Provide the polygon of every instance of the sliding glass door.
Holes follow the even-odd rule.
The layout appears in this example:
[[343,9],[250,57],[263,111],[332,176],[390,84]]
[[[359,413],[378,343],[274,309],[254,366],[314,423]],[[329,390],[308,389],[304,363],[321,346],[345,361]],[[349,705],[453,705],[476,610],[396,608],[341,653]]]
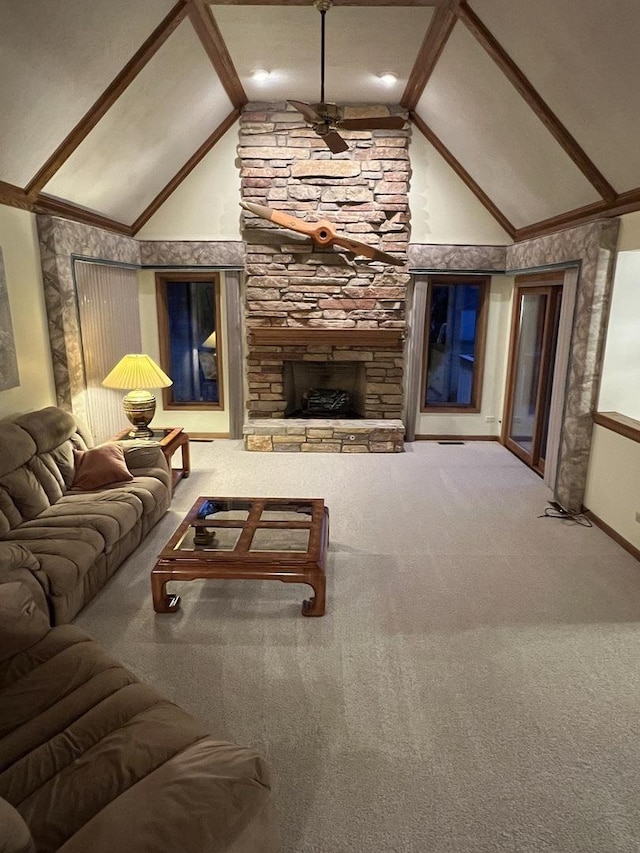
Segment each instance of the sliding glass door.
[[508,388],[503,437],[506,446],[528,465],[540,474],[544,472],[549,425],[552,385],[562,293],[562,285],[555,276],[549,281],[537,279],[530,281],[517,279],[514,306]]

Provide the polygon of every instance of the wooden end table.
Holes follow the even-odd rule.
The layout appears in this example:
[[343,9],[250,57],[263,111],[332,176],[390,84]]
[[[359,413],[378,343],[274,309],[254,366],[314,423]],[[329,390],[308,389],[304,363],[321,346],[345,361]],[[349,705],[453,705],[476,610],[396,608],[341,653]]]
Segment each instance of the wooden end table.
[[[144,440],[158,442],[165,457],[172,476],[172,491],[180,480],[189,476],[190,470],[189,436],[182,427],[166,427],[153,428],[153,436],[139,438],[130,434],[130,429],[121,430],[111,441]],[[172,457],[179,448],[181,449],[182,468],[172,468]]]
[[198,498],[160,554],[151,574],[151,581],[154,610],[159,613],[175,612],[179,607],[180,597],[166,592],[166,584],[170,581],[188,581],[196,579],[232,579],[279,580],[284,582],[308,584],[314,589],[314,597],[302,603],[303,616],[322,616],[325,612],[326,577],[325,570],[329,531],[329,515],[323,499],[204,497]]

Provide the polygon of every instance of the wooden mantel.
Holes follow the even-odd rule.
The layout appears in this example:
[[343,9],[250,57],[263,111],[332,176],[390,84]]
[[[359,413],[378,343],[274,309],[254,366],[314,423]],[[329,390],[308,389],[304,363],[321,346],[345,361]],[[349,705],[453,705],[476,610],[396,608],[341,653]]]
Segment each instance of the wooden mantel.
[[356,346],[400,347],[404,341],[405,329],[312,329],[304,327],[285,327],[263,327],[249,328],[248,333],[249,343],[255,346],[266,345],[328,345],[345,347]]

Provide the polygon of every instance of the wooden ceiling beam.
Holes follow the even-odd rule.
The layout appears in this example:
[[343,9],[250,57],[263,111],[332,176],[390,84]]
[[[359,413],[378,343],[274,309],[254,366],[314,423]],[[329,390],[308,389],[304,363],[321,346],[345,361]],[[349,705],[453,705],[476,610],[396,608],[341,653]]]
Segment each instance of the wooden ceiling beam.
[[427,140],[431,143],[468,188],[508,234],[513,239],[516,233],[516,229],[481,188],[431,129],[418,114],[412,111],[410,115],[411,120]]
[[247,103],[248,99],[240,80],[220,31],[205,0],[188,0],[188,13],[192,24],[234,108],[239,110]]
[[516,230],[515,239],[521,241],[567,229],[604,217],[609,218],[640,211],[640,187],[621,194],[611,202],[598,202],[578,208]]
[[178,172],[160,192],[136,220],[131,227],[134,235],[141,229],[179,185],[207,154],[232,125],[236,122],[240,115],[240,109],[234,109],[221,123]]
[[77,148],[95,126],[161,47],[186,16],[187,12],[187,0],[179,0],[173,8],[126,65],[42,167],[27,186],[25,191],[34,199],[43,188]]
[[[334,7],[348,6],[377,7],[439,7],[447,4],[448,0],[334,0]],[[204,0],[210,5],[233,6],[253,5],[268,6],[307,6],[311,4],[310,0]]]
[[95,227],[115,232],[124,236],[133,237],[133,232],[131,226],[90,210],[83,208],[61,199],[44,194],[39,194],[32,204],[32,210],[36,213],[40,213],[58,216]]
[[459,18],[489,55],[575,164],[585,177],[595,188],[605,201],[610,202],[614,201],[617,195],[616,191],[598,169],[578,143],[535,89],[528,79],[470,7],[467,2],[463,0],[458,11]]
[[457,20],[457,11],[461,0],[448,0],[439,6],[433,16],[414,64],[400,102],[403,107],[411,111],[415,110],[418,102],[452,31]]
[[15,207],[26,210],[32,210],[32,201],[25,190],[12,184],[0,180],[0,204]]

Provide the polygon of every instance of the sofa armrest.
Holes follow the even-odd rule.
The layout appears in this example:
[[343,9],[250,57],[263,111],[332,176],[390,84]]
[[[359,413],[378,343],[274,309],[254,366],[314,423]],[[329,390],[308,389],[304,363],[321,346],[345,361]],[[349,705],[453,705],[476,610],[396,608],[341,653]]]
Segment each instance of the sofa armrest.
[[158,443],[143,440],[133,441],[122,441],[116,442],[124,449],[125,463],[133,476],[152,476],[160,480],[166,487],[170,489],[171,475],[167,460]]
[[136,469],[157,468],[162,468],[168,471],[168,465],[164,454],[159,444],[151,441],[139,441],[134,443],[130,442],[117,442],[123,447],[126,464],[132,472]]
[[40,570],[40,563],[36,556],[27,548],[17,543],[0,541],[0,585],[8,583],[20,582],[29,588],[33,598],[40,610],[49,618],[50,614],[46,596],[38,577]]
[[47,614],[43,613],[34,598],[28,586],[20,582],[9,582],[0,585],[0,664],[4,664],[13,657],[29,648],[45,636],[50,629],[50,622]]
[[[39,569],[39,564],[35,556],[25,546],[10,542],[0,541],[0,582],[4,581],[5,572],[12,571],[16,569],[28,569],[35,570]],[[7,580],[14,580],[12,578]]]
[[179,752],[119,795],[100,811],[58,849],[58,853],[111,853],[115,850],[129,850],[132,833],[136,839],[136,850],[149,850],[160,853],[278,853],[280,846],[278,820],[270,788],[269,772],[261,758],[250,749],[205,738]]

